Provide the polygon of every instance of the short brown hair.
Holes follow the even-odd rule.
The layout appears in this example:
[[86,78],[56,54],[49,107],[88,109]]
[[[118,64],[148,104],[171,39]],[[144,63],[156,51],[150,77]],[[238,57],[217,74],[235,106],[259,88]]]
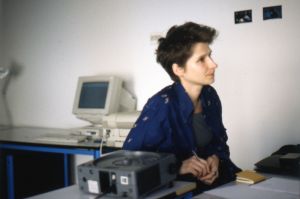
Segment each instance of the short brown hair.
[[173,73],[172,66],[176,62],[180,67],[184,67],[185,63],[189,59],[193,52],[192,51],[194,45],[198,42],[211,44],[217,35],[217,31],[213,28],[208,26],[197,24],[193,22],[187,22],[182,25],[178,26],[177,25],[173,26],[169,29],[165,38],[161,38],[158,40],[159,44],[156,53],[156,58],[157,62],[161,64],[162,66],[167,72],[173,81],[179,81],[178,77]]

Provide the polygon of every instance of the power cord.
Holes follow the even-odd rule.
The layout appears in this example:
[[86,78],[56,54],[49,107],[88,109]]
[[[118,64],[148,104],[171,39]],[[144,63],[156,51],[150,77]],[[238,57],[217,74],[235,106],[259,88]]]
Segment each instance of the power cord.
[[106,130],[106,132],[102,137],[100,144],[100,146],[99,150],[101,155],[102,155],[102,150],[104,142],[105,143],[107,143],[107,141],[110,136],[110,130]]
[[107,193],[108,195],[108,192],[104,192],[104,193],[98,195],[93,199],[98,199],[106,195]]
[[106,195],[107,194],[112,192],[114,188],[114,187],[112,184],[107,190],[102,193],[97,195],[94,199],[98,199]]

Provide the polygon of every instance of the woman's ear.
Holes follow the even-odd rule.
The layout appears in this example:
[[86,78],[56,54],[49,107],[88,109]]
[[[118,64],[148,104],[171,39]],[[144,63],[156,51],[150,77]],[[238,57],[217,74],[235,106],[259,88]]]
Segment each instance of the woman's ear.
[[173,62],[172,67],[173,72],[176,76],[181,77],[182,76],[184,72],[184,68],[180,67],[178,64],[174,63]]

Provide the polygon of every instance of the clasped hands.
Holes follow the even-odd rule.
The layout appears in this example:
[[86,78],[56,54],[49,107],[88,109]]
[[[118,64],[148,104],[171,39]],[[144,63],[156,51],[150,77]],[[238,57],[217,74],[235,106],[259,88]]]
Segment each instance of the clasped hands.
[[218,171],[219,163],[219,158],[215,155],[209,156],[206,160],[194,155],[187,159],[182,162],[179,173],[181,175],[190,173],[191,174],[198,178],[198,180],[202,181],[204,183],[209,185],[212,184],[219,175]]

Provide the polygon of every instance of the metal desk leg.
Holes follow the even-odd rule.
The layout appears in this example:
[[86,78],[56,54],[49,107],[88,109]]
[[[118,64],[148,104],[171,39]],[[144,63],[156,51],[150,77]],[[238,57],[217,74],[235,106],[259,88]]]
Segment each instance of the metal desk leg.
[[0,198],[1,198],[3,193],[1,193],[1,191],[4,191],[1,187],[3,187],[4,184],[2,176],[4,175],[3,169],[2,164],[3,166],[2,161],[3,157],[2,159],[2,152],[3,154],[1,147],[0,147]]
[[100,150],[94,150],[94,154],[93,155],[94,159],[96,159],[100,157],[101,155]]
[[14,170],[13,157],[12,155],[8,155],[6,158],[7,174],[7,179],[8,185],[7,189],[8,199],[13,199],[15,198],[14,191]]
[[64,156],[64,185],[65,187],[69,186],[70,182],[69,184],[69,163],[68,159],[69,155],[65,153]]

